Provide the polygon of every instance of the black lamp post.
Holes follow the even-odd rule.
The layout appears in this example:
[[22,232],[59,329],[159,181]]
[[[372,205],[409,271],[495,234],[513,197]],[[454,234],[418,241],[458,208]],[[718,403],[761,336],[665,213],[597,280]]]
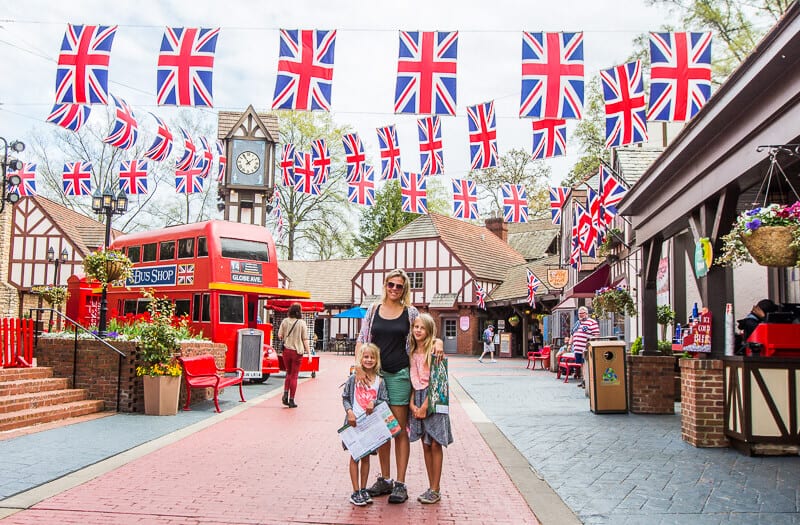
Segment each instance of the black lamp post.
[[[69,255],[66,248],[63,248],[58,258],[55,257],[55,250],[51,245],[47,251],[47,261],[55,265],[55,268],[53,282],[53,286],[59,286],[60,270],[60,266],[67,261]],[[52,327],[52,321],[53,313],[51,309],[49,322]],[[58,327],[60,330],[60,320],[59,318]]]
[[0,214],[4,211],[6,202],[13,204],[17,202],[20,198],[19,194],[10,190],[21,183],[21,178],[17,175],[13,175],[7,178],[7,170],[12,170],[19,171],[22,167],[22,162],[17,159],[9,159],[9,149],[13,152],[19,153],[25,150],[25,143],[15,140],[9,144],[5,138],[0,137],[3,144],[3,153],[2,162],[0,165],[0,170],[2,173],[2,177],[0,193]]
[[[107,186],[101,195],[99,187],[92,196],[92,206],[93,212],[106,215],[105,243],[104,247],[107,251],[110,244],[112,216],[116,214],[121,215],[127,211],[128,199],[125,193],[121,191],[115,196],[110,188]],[[107,319],[107,283],[102,283],[102,289],[100,311],[100,316],[98,324],[98,337],[106,337]]]

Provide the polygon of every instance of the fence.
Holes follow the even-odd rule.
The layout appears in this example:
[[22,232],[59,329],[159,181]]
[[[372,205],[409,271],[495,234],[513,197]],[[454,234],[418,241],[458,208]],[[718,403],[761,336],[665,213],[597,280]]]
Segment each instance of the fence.
[[0,321],[0,367],[4,368],[23,367],[31,367],[33,362],[34,339],[35,325],[33,319],[2,318]]

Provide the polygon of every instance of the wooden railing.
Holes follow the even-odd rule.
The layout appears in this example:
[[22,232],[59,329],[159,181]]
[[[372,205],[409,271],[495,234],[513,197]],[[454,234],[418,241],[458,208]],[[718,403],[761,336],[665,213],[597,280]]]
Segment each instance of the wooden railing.
[[34,338],[35,328],[34,319],[3,318],[0,321],[0,367],[5,368],[23,368],[31,367],[33,362]]

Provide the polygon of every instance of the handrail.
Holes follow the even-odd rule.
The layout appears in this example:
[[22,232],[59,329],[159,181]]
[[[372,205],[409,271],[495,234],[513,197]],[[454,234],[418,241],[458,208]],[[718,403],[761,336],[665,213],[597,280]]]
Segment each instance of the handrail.
[[[72,384],[73,388],[76,388],[77,369],[78,329],[84,331],[97,341],[101,343],[113,351],[118,354],[117,392],[116,393],[116,411],[119,411],[121,392],[121,379],[123,363],[123,358],[127,357],[125,353],[121,351],[97,335],[68,316],[57,310],[50,308],[29,308],[29,315],[33,318],[33,312],[36,311],[36,322],[37,328],[41,319],[41,313],[46,312],[54,313],[70,323],[76,328],[74,332],[73,364],[72,369],[73,373]],[[33,333],[35,334],[34,347],[38,347],[39,330],[38,329]]]

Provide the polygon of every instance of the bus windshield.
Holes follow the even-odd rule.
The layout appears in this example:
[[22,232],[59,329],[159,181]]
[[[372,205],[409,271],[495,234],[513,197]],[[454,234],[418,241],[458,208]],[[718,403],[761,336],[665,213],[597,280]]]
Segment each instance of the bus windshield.
[[221,240],[221,253],[222,257],[237,259],[257,261],[269,262],[269,252],[267,243],[247,240],[227,238],[222,237]]

